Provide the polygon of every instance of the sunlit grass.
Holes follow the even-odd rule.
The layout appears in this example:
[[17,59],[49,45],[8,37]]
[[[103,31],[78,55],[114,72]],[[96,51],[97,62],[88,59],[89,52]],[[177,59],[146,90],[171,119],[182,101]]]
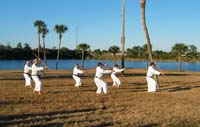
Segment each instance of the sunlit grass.
[[0,126],[7,126],[65,126],[86,127],[90,126],[94,127],[99,126],[126,126],[161,127],[159,126],[186,127],[190,126],[195,127],[200,127],[200,73],[186,72],[177,73],[170,71],[166,71],[167,77],[163,76],[159,77],[160,83],[160,87],[156,93],[146,93],[147,90],[145,76],[145,70],[141,69],[129,69],[123,78],[120,76],[123,85],[120,88],[112,87],[112,83],[110,75],[105,75],[104,80],[109,84],[109,90],[107,95],[95,95],[96,87],[93,80],[94,70],[87,70],[88,74],[82,75],[83,85],[79,88],[74,87],[74,82],[71,76],[72,71],[54,71],[50,70],[44,75],[42,80],[43,88],[42,95],[32,94],[33,88],[24,87],[24,83],[21,71],[1,71],[0,78]]

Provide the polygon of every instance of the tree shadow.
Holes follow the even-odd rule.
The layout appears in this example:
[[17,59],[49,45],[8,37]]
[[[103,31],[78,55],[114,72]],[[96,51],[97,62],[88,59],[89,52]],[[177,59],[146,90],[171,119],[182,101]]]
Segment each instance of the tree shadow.
[[113,122],[104,122],[106,123],[102,123],[92,126],[89,127],[102,127],[113,126]]
[[[20,114],[10,115],[0,116],[0,123],[1,127],[6,126],[16,126],[20,125],[32,127],[49,126],[64,126],[65,124],[68,125],[82,125],[87,124],[85,125],[94,127],[103,126],[112,126],[114,123],[111,117],[107,116],[106,114],[114,113],[118,112],[122,112],[122,110],[120,109],[116,109],[114,112],[109,110],[104,110],[108,108],[103,107],[98,109],[94,108],[79,109],[64,111],[59,111],[42,113],[30,114]],[[95,112],[101,112],[101,115],[98,117],[92,117],[93,114],[95,114]],[[88,116],[90,116],[89,119],[82,119],[83,116],[83,118],[87,115]],[[103,119],[104,121],[101,120]]]
[[174,92],[186,90],[191,90],[191,88],[190,87],[186,87],[180,86],[181,87],[176,87],[170,88],[169,87],[168,92]]
[[4,105],[13,104],[15,102],[13,101],[1,100],[0,101],[0,105]]
[[62,111],[49,112],[45,113],[28,114],[17,114],[13,115],[1,116],[0,117],[1,120],[5,120],[6,121],[16,119],[24,119],[30,117],[43,116],[47,116],[45,115],[51,116],[59,114],[70,114],[80,112],[78,113],[83,112],[87,112],[94,111],[97,109],[93,108],[90,108],[86,109],[78,109],[74,110]]
[[43,126],[48,127],[63,127],[64,125],[64,123],[48,123],[50,124],[40,125],[36,125],[26,126],[29,127],[45,127]]
[[156,123],[151,123],[153,124],[142,125],[139,127],[159,127],[160,125]]

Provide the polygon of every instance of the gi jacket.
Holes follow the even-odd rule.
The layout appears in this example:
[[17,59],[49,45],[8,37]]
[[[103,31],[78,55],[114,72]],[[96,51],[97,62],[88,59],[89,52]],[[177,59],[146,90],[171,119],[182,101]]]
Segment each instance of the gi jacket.
[[33,64],[32,67],[32,76],[37,76],[41,75],[40,71],[41,71],[45,68],[41,67],[36,66],[38,65]]
[[151,66],[149,66],[147,73],[147,77],[152,78],[154,74],[155,75],[160,75],[160,72],[156,70]]
[[99,67],[98,68],[97,66],[96,71],[95,77],[98,78],[102,78],[103,74],[106,73],[111,73],[113,71],[109,70],[104,70],[103,68]]
[[77,76],[78,74],[82,74],[84,72],[76,67],[74,67],[73,71],[73,75]]

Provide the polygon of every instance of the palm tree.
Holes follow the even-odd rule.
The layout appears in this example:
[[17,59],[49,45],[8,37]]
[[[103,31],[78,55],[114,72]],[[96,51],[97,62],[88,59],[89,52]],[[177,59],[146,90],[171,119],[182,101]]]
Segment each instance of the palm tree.
[[113,62],[115,66],[116,63],[116,53],[118,53],[120,49],[118,46],[112,46],[107,50],[113,54]]
[[82,51],[82,66],[84,69],[84,52],[88,50],[90,47],[89,45],[85,43],[82,43],[78,45],[77,48],[78,49]]
[[[148,31],[146,23],[145,12],[145,10],[146,0],[140,0],[141,15],[142,24],[144,32],[146,39],[148,54],[150,62],[153,62],[152,47],[149,34]],[[157,74],[156,76],[156,81],[159,87],[159,82]]]
[[183,43],[176,43],[172,48],[171,52],[176,55],[178,55],[179,61],[179,70],[181,73],[182,68],[181,57],[185,55],[185,54],[188,50],[188,46]]
[[[122,48],[122,52],[121,65],[123,69],[125,65],[124,66],[125,58],[124,54],[125,50],[125,0],[122,0],[122,33],[121,40]],[[125,71],[121,72],[124,73],[124,72]]]
[[43,60],[44,58],[44,63],[47,64],[46,60],[46,56],[45,45],[45,38],[46,34],[50,31],[46,28],[46,25],[44,25],[41,29],[42,36],[43,40],[43,50],[44,56]]
[[147,45],[148,53],[150,61],[152,62],[153,61],[152,52],[152,48],[150,39],[147,27],[146,23],[145,14],[145,8],[146,0],[140,0],[141,10],[141,14],[142,24],[144,32],[146,39],[147,43],[146,41]]
[[40,58],[40,39],[41,29],[44,25],[45,27],[45,22],[41,20],[36,20],[34,23],[34,27],[37,27],[38,33],[38,58]]
[[57,57],[56,66],[56,71],[57,69],[59,57],[59,54],[61,43],[62,34],[66,32],[68,29],[68,27],[64,25],[55,25],[54,29],[56,32],[57,34],[58,32],[59,37],[59,41],[57,53]]

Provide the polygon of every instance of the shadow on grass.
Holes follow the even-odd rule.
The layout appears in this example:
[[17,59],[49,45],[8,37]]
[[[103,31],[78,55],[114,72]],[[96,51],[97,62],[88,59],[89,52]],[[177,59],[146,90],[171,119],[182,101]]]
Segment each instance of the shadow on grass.
[[169,87],[168,92],[175,92],[187,90],[190,90],[194,88],[200,88],[200,86],[193,86],[189,87],[181,86],[180,87],[176,87],[170,88]]
[[106,123],[101,123],[97,125],[93,126],[89,126],[92,127],[102,127],[113,126],[113,122],[104,122]]
[[[125,77],[136,76],[146,76],[146,73],[128,73],[124,74]],[[166,74],[166,76],[187,76],[189,74]]]
[[0,99],[0,105],[4,105],[13,104],[15,102],[13,101],[7,101],[5,100],[1,101]]
[[[4,116],[0,116],[0,123],[1,127],[6,126],[27,126],[31,127],[50,126],[56,126],[56,127],[68,125],[77,125],[77,126],[81,125],[85,125],[94,127],[105,126],[111,126],[114,124],[112,118],[107,116],[102,115],[111,113],[110,111],[106,110],[103,108],[98,109],[94,108],[89,108],[87,109],[81,109],[65,111],[60,111],[43,113],[31,114],[20,114]],[[100,116],[96,118],[91,116],[91,115],[95,114],[96,110],[98,112],[102,112]],[[115,114],[116,112],[120,112],[123,110],[115,110]],[[86,116],[90,116],[89,118],[85,118]],[[102,120],[103,118],[103,122]]]
[[[23,124],[28,123],[42,121],[51,121],[55,119],[59,119],[61,118],[60,116],[67,118],[71,117],[70,116],[70,114],[80,113],[84,113],[93,112],[97,110],[94,108],[89,108],[87,109],[80,109],[65,111],[59,111],[43,113],[33,114],[18,114],[14,115],[0,116],[0,123],[1,127],[3,126],[7,126],[12,125],[23,123]],[[62,116],[62,115],[66,115],[67,116]],[[37,118],[38,117],[40,118]],[[30,119],[31,118],[33,119]]]
[[153,124],[142,125],[139,127],[159,127],[160,125],[155,123],[151,123]]
[[51,123],[49,124],[42,125],[38,125],[26,126],[29,127],[45,127],[43,126],[50,127],[63,127],[64,125],[64,123]]
[[88,112],[97,110],[94,108],[88,108],[90,109],[80,109],[65,111],[61,111],[49,112],[45,113],[31,114],[20,114],[12,115],[4,116],[0,116],[0,119],[5,121],[9,121],[15,119],[24,119],[29,117],[44,116],[48,116],[46,115],[51,116],[59,114],[68,114],[73,113]]

